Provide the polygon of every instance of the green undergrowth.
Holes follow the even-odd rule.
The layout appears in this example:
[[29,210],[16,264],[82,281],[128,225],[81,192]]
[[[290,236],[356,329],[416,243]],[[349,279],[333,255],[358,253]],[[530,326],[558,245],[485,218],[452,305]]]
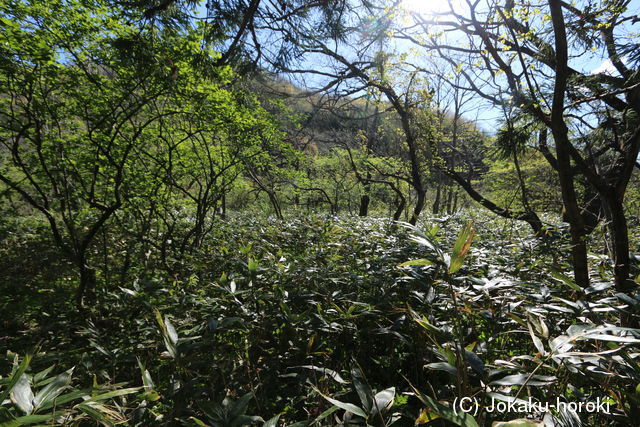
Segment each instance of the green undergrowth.
[[[495,422],[522,419],[518,425],[613,425],[632,425],[640,405],[639,331],[620,325],[636,318],[637,296],[616,293],[606,255],[591,254],[592,286],[582,290],[573,283],[565,258],[567,239],[561,227],[551,228],[544,238],[532,238],[527,228],[479,215],[426,219],[416,228],[375,218],[291,217],[281,221],[244,217],[221,222],[200,248],[161,263],[152,251],[131,270],[134,277],[106,282],[104,272],[91,309],[78,314],[71,303],[75,277],[62,265],[32,262],[32,276],[25,277],[16,263],[12,272],[17,281],[0,283],[4,327],[0,343],[7,362],[0,364],[1,425],[36,423],[159,425],[447,425],[490,425]],[[595,412],[550,408],[549,412],[488,412],[492,402],[605,402]],[[59,386],[50,406],[33,404],[36,395],[49,383]],[[453,411],[464,397],[472,399],[471,414]],[[35,236],[12,242],[27,253],[35,242]]]

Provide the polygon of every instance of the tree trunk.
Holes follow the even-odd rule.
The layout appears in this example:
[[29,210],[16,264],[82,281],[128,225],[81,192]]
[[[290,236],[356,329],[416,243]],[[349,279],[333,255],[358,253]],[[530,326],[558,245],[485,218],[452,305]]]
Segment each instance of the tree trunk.
[[566,29],[562,12],[562,7],[559,0],[549,0],[549,8],[553,25],[556,50],[555,54],[556,68],[553,99],[549,124],[555,141],[559,178],[565,214],[570,225],[572,245],[572,253],[575,281],[578,286],[589,287],[589,280],[585,226],[578,205],[575,190],[574,174],[572,169],[570,157],[570,143],[564,115],[564,105],[568,74],[568,54]]
[[577,285],[584,288],[588,287],[590,283],[588,268],[587,253],[587,246],[585,240],[586,234],[580,226],[576,224],[576,220],[569,219],[572,245],[572,256],[574,271],[574,278]]
[[94,268],[88,266],[84,260],[79,261],[80,278],[80,282],[77,291],[76,296],[76,300],[77,308],[80,310],[84,309],[85,305],[85,297],[89,294],[95,293],[96,281],[96,272]]
[[456,213],[458,208],[458,195],[459,197],[458,191],[455,191],[454,196],[452,209],[452,213]]
[[[370,184],[363,184],[364,193],[361,197],[360,202],[359,212],[359,216],[364,217],[368,215],[368,213],[370,202]],[[371,179],[371,173],[368,172],[366,179],[369,180]]]
[[361,197],[360,202],[359,212],[359,216],[364,217],[368,215],[368,211],[370,202],[370,198],[368,194],[366,194]]
[[446,210],[448,215],[451,215],[452,213],[452,205],[453,193],[453,189],[449,189],[448,194],[447,192]]
[[513,212],[508,209],[499,207],[494,203],[477,192],[473,187],[469,181],[467,181],[454,171],[449,170],[445,171],[471,198],[492,212],[502,217],[527,222],[538,237],[541,233],[542,229],[542,223],[538,216],[534,211],[522,212]]
[[616,289],[620,292],[629,292],[636,288],[635,283],[629,279],[630,273],[629,240],[627,223],[622,202],[613,194],[606,199],[606,207],[609,224],[609,230],[612,241],[612,246],[614,266],[614,274]]
[[426,191],[423,189],[417,189],[417,198],[415,206],[413,211],[412,216],[409,222],[411,225],[415,225],[424,206],[426,198]]
[[436,193],[435,202],[434,200],[432,211],[434,215],[438,215],[440,210],[441,190],[441,183],[439,182],[436,187]]
[[271,203],[274,209],[276,216],[279,220],[283,218],[281,209],[278,201],[274,193],[270,191],[266,191],[266,192]]
[[401,194],[399,194],[397,206],[393,216],[393,220],[395,221],[399,221],[406,205],[406,198]]

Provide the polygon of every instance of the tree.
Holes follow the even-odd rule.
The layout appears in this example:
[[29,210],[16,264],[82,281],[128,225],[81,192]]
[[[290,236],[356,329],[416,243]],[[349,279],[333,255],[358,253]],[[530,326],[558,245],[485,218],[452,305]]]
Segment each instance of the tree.
[[96,237],[119,212],[125,209],[130,213],[149,211],[149,216],[140,215],[142,236],[159,214],[170,209],[168,205],[193,203],[195,222],[185,241],[197,246],[210,227],[211,211],[228,190],[236,176],[248,167],[263,167],[288,150],[269,115],[252,95],[225,89],[234,76],[229,67],[216,67],[202,79],[198,71],[203,64],[212,63],[218,55],[202,42],[203,32],[198,28],[141,33],[137,27],[123,23],[122,11],[103,2],[69,2],[61,0],[45,6],[16,2],[9,4],[2,20],[7,42],[2,45],[0,88],[1,182],[47,219],[55,242],[62,252],[78,268],[80,279],[75,301],[80,308],[84,305],[84,295],[96,286],[96,267],[92,265],[91,254]]
[[[325,79],[318,91],[333,90],[339,96],[350,96],[368,91],[375,91],[383,96],[396,114],[399,122],[398,130],[402,133],[406,149],[404,154],[410,165],[410,183],[416,199],[409,223],[416,222],[425,205],[430,174],[448,177],[462,187],[469,196],[491,211],[504,217],[528,222],[537,234],[542,230],[542,222],[532,210],[515,211],[499,206],[479,193],[472,185],[471,180],[474,176],[474,159],[465,159],[467,171],[457,170],[456,158],[461,158],[461,146],[456,145],[461,134],[458,128],[461,122],[460,97],[456,97],[453,125],[449,136],[453,143],[445,149],[437,144],[444,136],[435,125],[438,106],[433,106],[434,88],[432,80],[437,84],[438,78],[430,79],[434,73],[417,64],[410,64],[407,53],[395,53],[390,36],[396,31],[400,13],[385,2],[373,3],[368,2],[363,5],[363,10],[369,13],[353,13],[350,17],[352,25],[344,30],[340,43],[329,44],[303,27],[297,30],[296,42],[310,57],[319,56],[330,59],[331,63],[326,68],[318,69],[282,67],[285,72],[314,74]],[[447,201],[451,209],[453,191]],[[461,89],[454,82],[451,86],[456,90]],[[403,33],[398,33],[405,38],[414,39]],[[447,152],[451,155],[443,157]]]
[[[613,256],[616,287],[621,291],[630,291],[635,285],[629,278],[629,252],[628,233],[623,206],[624,196],[640,149],[640,126],[637,118],[640,106],[637,63],[626,62],[618,40],[635,23],[629,1],[583,2],[575,6],[560,0],[551,0],[537,7],[526,2],[510,1],[466,2],[466,10],[451,10],[449,18],[436,22],[414,14],[414,24],[428,36],[404,34],[418,45],[439,53],[465,81],[460,86],[477,94],[495,105],[514,105],[546,127],[553,140],[555,154],[547,147],[546,132],[539,139],[539,149],[558,173],[565,215],[571,227],[575,281],[581,286],[588,286],[589,280],[585,237],[593,227],[589,212],[594,207],[580,206],[575,177],[582,176],[589,187],[597,193],[602,214],[606,218],[614,245]],[[615,74],[582,72],[571,63],[592,50],[604,56],[616,70]],[[459,35],[448,41],[441,34],[454,32]],[[639,45],[635,39],[630,45]]]
[[189,86],[183,95],[173,101],[180,109],[181,115],[168,118],[167,128],[159,130],[157,138],[166,144],[165,149],[160,151],[161,158],[156,160],[163,166],[167,188],[176,193],[174,198],[194,216],[193,225],[182,239],[181,251],[198,248],[215,223],[214,218],[218,207],[225,209],[225,198],[238,178],[245,175],[254,180],[258,171],[270,164],[275,169],[278,162],[285,162],[291,151],[289,146],[283,142],[281,132],[276,128],[276,124],[252,94],[224,87],[224,81],[201,81],[193,72],[189,77]]
[[128,34],[132,29],[120,25],[116,17],[105,12],[101,3],[71,2],[55,2],[46,6],[12,1],[6,8],[2,22],[5,38],[2,55],[0,122],[2,137],[2,165],[0,181],[23,198],[30,206],[46,217],[56,244],[80,272],[80,282],[76,297],[78,306],[82,306],[85,293],[95,285],[95,270],[90,264],[88,253],[97,234],[126,200],[126,176],[132,166],[133,148],[140,143],[143,132],[156,118],[167,113],[149,110],[150,102],[166,93],[167,67],[130,66],[104,38]]
[[147,28],[180,28],[190,26],[195,17],[198,20],[204,33],[204,40],[221,53],[214,63],[215,66],[232,65],[239,68],[243,73],[273,66],[285,66],[299,60],[305,51],[299,47],[298,30],[303,27],[308,31],[313,31],[315,37],[325,40],[337,40],[341,38],[347,24],[346,21],[352,8],[351,2],[344,0],[307,1],[303,0],[281,0],[276,3],[260,0],[211,0],[203,4],[194,0],[142,0],[126,4],[125,10],[129,20]]

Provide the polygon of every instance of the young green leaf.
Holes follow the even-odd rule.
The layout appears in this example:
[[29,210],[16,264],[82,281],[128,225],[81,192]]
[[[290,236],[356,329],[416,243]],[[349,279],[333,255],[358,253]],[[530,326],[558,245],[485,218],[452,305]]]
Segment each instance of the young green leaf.
[[462,266],[465,258],[471,246],[475,234],[475,230],[472,222],[469,222],[460,232],[454,245],[451,255],[448,268],[448,274],[455,274]]

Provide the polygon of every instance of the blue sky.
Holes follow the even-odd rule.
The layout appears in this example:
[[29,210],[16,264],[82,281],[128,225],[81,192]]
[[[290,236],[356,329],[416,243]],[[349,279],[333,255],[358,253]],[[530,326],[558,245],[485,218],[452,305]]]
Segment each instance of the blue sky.
[[[419,13],[425,16],[432,16],[437,13],[442,14],[442,19],[447,19],[445,12],[452,6],[455,11],[464,10],[463,4],[465,0],[403,0],[401,7],[407,11]],[[587,74],[602,72],[616,74],[615,69],[605,55],[602,49],[593,52],[587,51],[570,59],[570,66]],[[485,102],[479,100],[474,107],[469,109],[464,116],[469,119],[477,121],[479,126],[489,133],[495,131],[499,119],[502,115],[501,111]],[[297,85],[306,85],[311,89],[323,86],[327,81],[320,76],[311,74],[307,75],[300,74],[289,78]],[[318,55],[308,57],[300,64],[300,68],[305,68],[319,70],[331,70],[331,61]],[[399,54],[404,51],[408,51],[412,48],[408,42],[393,42],[391,48]],[[640,31],[640,25],[636,24],[634,28],[627,26],[621,28],[622,31],[636,37]],[[640,0],[632,0],[630,4],[630,12],[640,16]],[[342,47],[341,49],[344,54],[354,60],[358,59],[354,48]],[[410,58],[417,63],[427,59],[419,59],[417,55],[411,53]],[[618,34],[620,40],[624,40],[624,34]],[[202,14],[203,4],[200,8]]]

